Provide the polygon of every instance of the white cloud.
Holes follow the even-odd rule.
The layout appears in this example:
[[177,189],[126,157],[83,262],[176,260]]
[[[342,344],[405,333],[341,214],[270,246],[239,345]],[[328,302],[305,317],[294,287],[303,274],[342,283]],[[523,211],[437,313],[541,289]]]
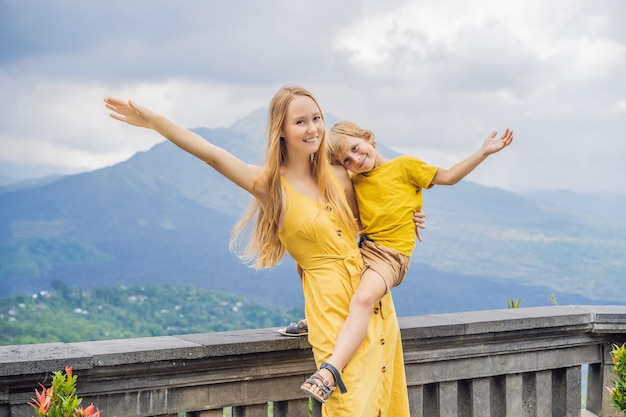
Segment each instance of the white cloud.
[[410,65],[436,66],[441,54],[469,56],[486,49],[501,54],[486,57],[485,66],[499,60],[505,60],[521,56],[539,61],[548,61],[557,67],[559,71],[574,78],[603,77],[624,59],[624,45],[608,37],[609,17],[610,9],[596,11],[585,2],[564,0],[549,2],[534,0],[519,2],[505,2],[490,0],[469,3],[461,0],[438,0],[434,1],[406,2],[393,9],[371,15],[366,14],[362,19],[338,32],[336,42],[337,48],[348,53],[355,64],[368,70],[377,69],[388,70],[389,62],[394,60],[396,55],[402,53],[413,56],[416,61],[403,63]]
[[[365,10],[363,19],[342,29],[337,36],[337,48],[348,54],[356,72],[372,83],[366,89],[376,102],[371,111],[362,110],[357,117],[382,130],[374,130],[382,141],[389,137],[397,149],[434,159],[433,163],[448,166],[466,156],[480,145],[480,139],[493,129],[514,128],[517,139],[512,148],[490,162],[490,166],[498,165],[500,176],[492,178],[481,169],[472,174],[472,179],[509,188],[564,188],[626,192],[626,187],[615,180],[600,184],[591,172],[604,173],[612,155],[625,153],[626,146],[617,134],[619,121],[614,109],[623,109],[623,73],[626,60],[623,37],[615,34],[616,17],[609,4],[572,1],[541,2],[536,0],[517,2],[443,0],[396,3],[395,7],[370,14]],[[612,131],[601,144],[594,138],[602,132]],[[601,164],[598,155],[608,155]]]
[[[77,171],[115,163],[162,140],[155,133],[129,128],[108,118],[102,100],[105,94],[131,98],[189,127],[226,127],[260,106],[266,106],[273,93],[282,85],[295,82],[315,92],[324,109],[338,117],[352,119],[374,131],[381,143],[422,156],[426,161],[447,166],[475,151],[489,132],[510,127],[517,133],[514,145],[472,174],[471,179],[508,188],[597,189],[626,193],[618,156],[626,154],[622,136],[626,85],[622,75],[626,70],[626,30],[619,19],[626,11],[625,2],[569,0],[541,1],[392,0],[384,2],[368,0],[320,1],[312,8],[310,3],[281,0],[235,2],[189,1],[182,8],[162,0],[112,3],[57,2],[54,6],[31,7],[28,2],[13,2],[7,9],[7,27],[0,31],[4,48],[0,54],[0,86],[4,99],[0,105],[0,165],[47,166],[50,172]],[[124,14],[117,8],[124,3]],[[161,23],[166,17],[167,31]]]
[[190,127],[226,127],[253,110],[266,105],[267,92],[263,91],[261,99],[230,86],[179,80],[172,80],[161,83],[135,83],[125,86],[110,88],[90,82],[74,82],[32,78],[0,77],[0,86],[9,99],[0,102],[0,150],[0,162],[34,167],[39,175],[57,173],[66,174],[92,170],[111,165],[129,158],[137,151],[146,150],[164,139],[149,130],[132,129],[108,117],[108,111],[104,106],[103,98],[108,95],[131,98],[139,103],[149,103],[154,110],[167,115],[182,125]]

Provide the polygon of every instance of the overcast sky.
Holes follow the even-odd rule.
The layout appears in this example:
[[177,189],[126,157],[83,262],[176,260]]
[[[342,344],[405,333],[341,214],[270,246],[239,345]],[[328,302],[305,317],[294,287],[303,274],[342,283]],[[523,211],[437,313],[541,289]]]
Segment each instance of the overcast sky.
[[15,179],[88,171],[120,162],[162,140],[155,133],[126,126],[109,118],[102,100],[108,95],[130,98],[170,117],[186,127],[227,127],[257,108],[267,106],[272,95],[284,84],[299,84],[314,92],[326,113],[353,120],[375,132],[378,141],[398,151],[415,155],[430,163],[448,167],[478,149],[490,131],[512,128],[516,137],[511,147],[492,157],[469,176],[468,180],[516,191],[541,190],[608,191],[626,194],[626,25],[626,2],[622,0],[526,0],[520,1],[468,0],[322,0],[162,1],[0,0],[0,183]]

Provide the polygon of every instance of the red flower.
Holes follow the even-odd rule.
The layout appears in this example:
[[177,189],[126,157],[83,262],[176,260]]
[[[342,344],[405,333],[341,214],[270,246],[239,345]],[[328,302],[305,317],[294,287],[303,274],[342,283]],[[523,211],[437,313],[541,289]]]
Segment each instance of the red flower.
[[90,404],[87,408],[83,409],[82,407],[76,409],[76,415],[80,417],[100,417],[100,415],[101,411],[96,409],[94,405]]
[[42,388],[41,393],[35,389],[37,400],[31,399],[33,402],[29,403],[32,407],[39,411],[39,413],[44,414],[47,412],[51,404],[52,391],[52,387],[46,388],[40,384]]

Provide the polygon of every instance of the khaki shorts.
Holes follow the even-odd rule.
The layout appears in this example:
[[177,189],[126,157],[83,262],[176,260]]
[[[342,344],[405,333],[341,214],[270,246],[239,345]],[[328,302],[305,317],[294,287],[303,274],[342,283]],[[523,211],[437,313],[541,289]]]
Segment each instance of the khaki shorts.
[[364,271],[369,268],[381,275],[386,284],[388,290],[401,284],[407,273],[410,265],[411,259],[407,256],[400,253],[393,249],[383,246],[381,246],[370,240],[365,239],[361,241],[361,252],[364,263]]

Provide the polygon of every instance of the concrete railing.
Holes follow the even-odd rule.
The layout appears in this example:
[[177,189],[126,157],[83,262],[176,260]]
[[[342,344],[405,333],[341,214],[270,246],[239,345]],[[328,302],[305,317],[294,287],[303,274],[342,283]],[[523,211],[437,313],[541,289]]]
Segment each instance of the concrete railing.
[[[412,417],[474,417],[579,416],[583,415],[620,416],[611,406],[607,389],[613,378],[610,351],[612,345],[626,342],[626,306],[551,306],[544,307],[443,314],[400,318]],[[308,401],[299,390],[300,383],[316,369],[306,338],[287,338],[270,329],[213,333],[91,342],[5,346],[0,348],[0,417],[30,417],[35,414],[28,404],[40,383],[48,383],[51,372],[72,366],[78,378],[78,393],[85,405],[93,402],[103,413],[103,417],[140,417],[185,415],[196,417],[231,416],[238,417],[275,416],[308,416]]]

